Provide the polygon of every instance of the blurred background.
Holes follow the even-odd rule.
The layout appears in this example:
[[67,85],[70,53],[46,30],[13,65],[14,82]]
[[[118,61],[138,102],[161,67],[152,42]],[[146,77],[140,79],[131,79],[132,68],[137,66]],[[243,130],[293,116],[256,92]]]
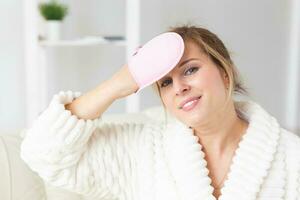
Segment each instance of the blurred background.
[[[245,85],[249,89],[252,99],[259,103],[281,123],[283,127],[300,134],[300,100],[299,95],[300,91],[299,48],[300,23],[299,19],[300,11],[299,0],[259,0],[245,1],[229,0],[225,1],[209,0],[192,1],[168,0],[161,1],[157,0],[65,0],[57,1],[57,5],[64,5],[68,10],[59,25],[55,24],[49,25],[39,9],[40,2],[46,3],[51,1],[21,0],[0,0],[0,21],[2,25],[0,33],[0,131],[16,131],[30,125],[32,121],[49,103],[53,95],[60,91],[68,90],[85,92],[93,88],[111,76],[126,62],[128,57],[138,45],[165,31],[171,26],[184,25],[197,25],[207,28],[218,35],[232,53],[233,59],[243,78]],[[161,104],[151,88],[146,88],[137,96],[115,101],[106,113],[113,113],[134,112]]]

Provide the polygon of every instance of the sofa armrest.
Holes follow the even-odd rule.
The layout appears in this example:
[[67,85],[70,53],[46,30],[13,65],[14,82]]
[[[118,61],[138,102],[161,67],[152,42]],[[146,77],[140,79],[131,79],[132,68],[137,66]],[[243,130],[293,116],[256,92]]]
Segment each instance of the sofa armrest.
[[0,134],[0,189],[0,199],[9,199],[14,200],[18,199],[29,200],[39,200],[46,199],[45,191],[44,186],[42,179],[29,169],[25,163],[21,160],[20,156],[20,148],[21,138],[18,134],[14,133],[10,134]]

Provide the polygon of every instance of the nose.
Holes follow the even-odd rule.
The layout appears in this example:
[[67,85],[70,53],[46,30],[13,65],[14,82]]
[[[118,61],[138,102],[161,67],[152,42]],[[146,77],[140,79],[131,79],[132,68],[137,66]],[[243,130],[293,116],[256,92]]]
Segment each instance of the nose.
[[176,94],[177,96],[185,93],[190,90],[190,86],[182,81],[175,81],[174,79],[173,84],[173,86]]

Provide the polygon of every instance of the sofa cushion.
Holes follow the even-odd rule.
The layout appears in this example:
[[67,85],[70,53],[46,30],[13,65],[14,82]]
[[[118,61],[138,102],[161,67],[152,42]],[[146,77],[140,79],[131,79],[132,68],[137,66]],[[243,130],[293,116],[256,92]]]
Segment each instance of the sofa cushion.
[[15,134],[1,134],[0,137],[0,192],[0,199],[11,200],[15,200],[19,199],[26,200],[41,200],[45,199],[45,193],[43,181],[33,172],[29,169],[25,163],[21,160],[20,156],[20,148],[19,150],[21,140],[19,136]]
[[65,190],[64,189],[53,186],[46,183],[45,184],[45,188],[47,196],[47,200],[84,200],[81,195]]

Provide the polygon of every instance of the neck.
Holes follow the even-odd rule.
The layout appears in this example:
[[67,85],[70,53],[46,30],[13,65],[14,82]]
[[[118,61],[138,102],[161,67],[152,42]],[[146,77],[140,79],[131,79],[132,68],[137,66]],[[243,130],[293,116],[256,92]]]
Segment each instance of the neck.
[[209,120],[209,123],[195,127],[194,128],[194,134],[199,137],[199,141],[203,148],[204,152],[210,154],[210,155],[221,156],[227,152],[232,150],[232,148],[236,148],[238,143],[245,132],[248,126],[247,122],[239,118],[234,108],[233,101],[225,110],[218,114],[214,115],[214,119]]

